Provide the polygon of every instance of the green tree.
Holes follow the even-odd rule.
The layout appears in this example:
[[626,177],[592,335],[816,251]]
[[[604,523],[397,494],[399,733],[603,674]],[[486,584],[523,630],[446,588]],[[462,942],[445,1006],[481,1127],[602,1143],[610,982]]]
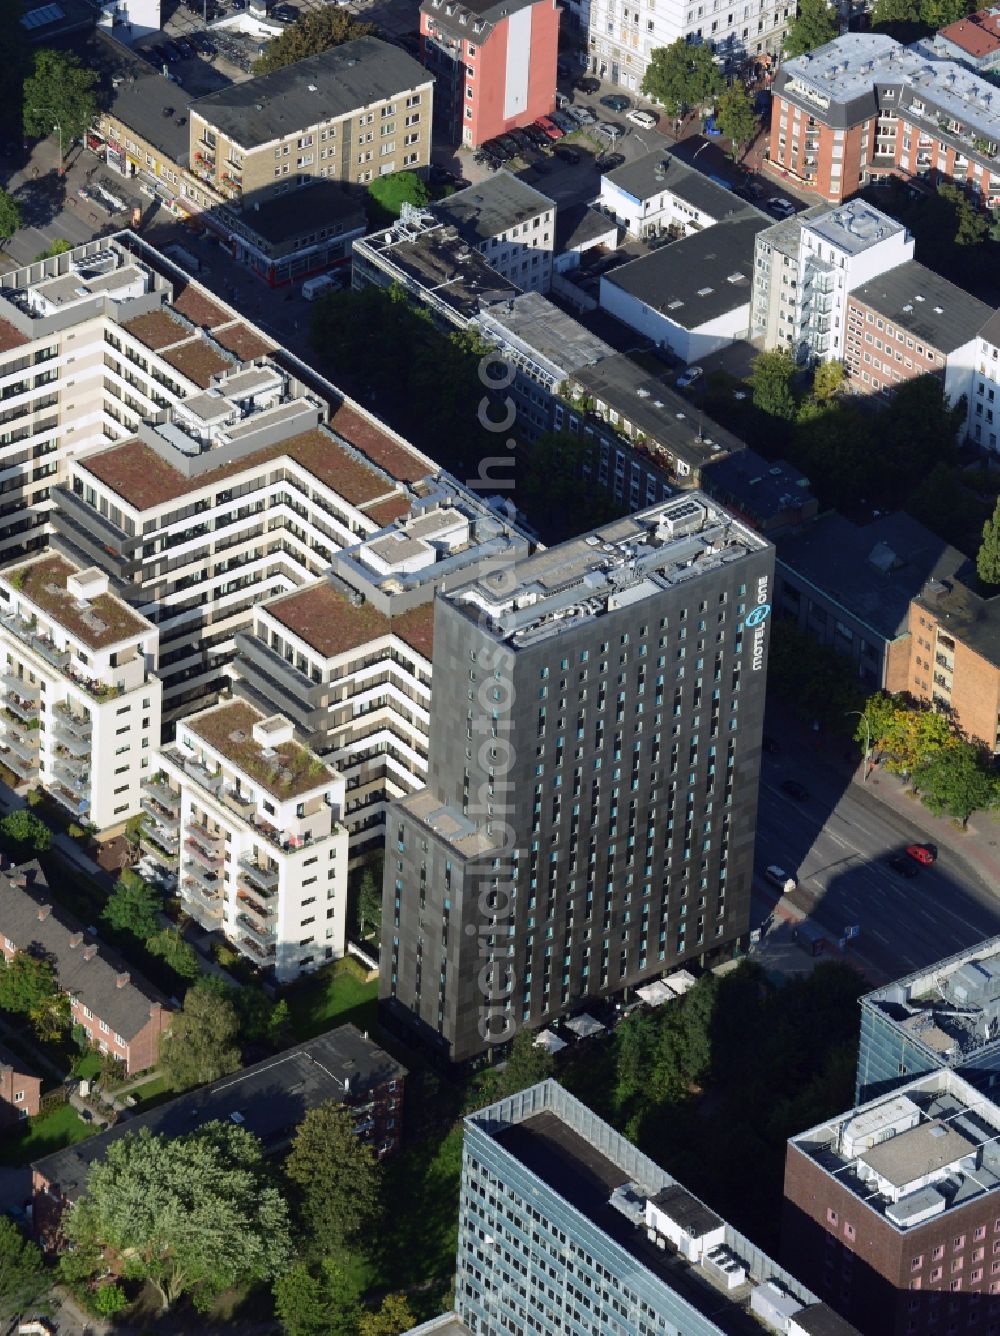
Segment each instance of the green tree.
[[784,47],[786,57],[794,57],[804,54],[833,40],[838,34],[839,28],[835,9],[825,0],[800,0],[797,16],[786,32]]
[[157,932],[146,941],[147,948],[151,955],[161,958],[181,979],[194,980],[199,976],[200,968],[197,954],[176,927],[167,927]]
[[791,421],[796,418],[797,404],[792,388],[792,383],[796,370],[794,358],[790,350],[776,349],[758,354],[754,361],[749,381],[752,391],[753,403],[758,409],[773,416]]
[[22,845],[36,853],[45,853],[51,845],[52,833],[42,820],[27,808],[21,808],[10,813],[0,820],[0,833],[8,839]]
[[24,1238],[10,1217],[0,1215],[0,1318],[9,1321],[34,1308],[50,1286],[50,1280],[45,1268],[41,1252],[35,1243]]
[[715,61],[710,43],[690,44],[681,38],[668,47],[656,49],[652,53],[642,84],[642,93],[663,105],[671,116],[679,115],[692,108],[709,106],[725,89],[725,81]]
[[54,240],[48,248],[36,255],[34,262],[39,262],[59,255],[67,252],[72,249],[72,244],[68,241],[62,238]]
[[67,153],[73,140],[82,137],[95,120],[98,110],[96,91],[98,76],[95,70],[84,67],[76,56],[70,53],[44,48],[35,53],[31,73],[24,83],[24,102],[23,119],[25,131],[30,135],[42,138],[51,135],[56,125],[61,127],[63,154]]
[[293,1032],[289,1004],[285,999],[279,999],[275,1004],[268,1019],[267,1028],[267,1037],[274,1047],[280,1048],[291,1042]]
[[731,142],[734,161],[741,158],[757,133],[758,121],[752,97],[741,80],[737,80],[720,94],[716,108],[716,122],[719,129]]
[[358,1336],[400,1336],[415,1326],[417,1320],[412,1312],[404,1295],[400,1294],[387,1294],[377,1311],[362,1312],[357,1328]]
[[855,740],[870,749],[872,760],[876,759],[882,751],[891,745],[897,734],[899,715],[905,708],[899,697],[889,695],[880,691],[869,697],[865,702],[855,735]]
[[377,933],[381,927],[382,915],[382,887],[373,868],[367,867],[362,871],[359,889],[357,910],[361,935],[364,936],[366,928],[372,929]]
[[101,916],[114,930],[128,933],[140,941],[146,942],[158,932],[158,916],[162,909],[162,901],[154,889],[137,874],[129,869],[123,869],[113,891],[106,904]]
[[426,183],[413,171],[400,171],[375,178],[368,187],[369,203],[367,210],[371,227],[381,227],[399,218],[403,202],[420,207],[428,203],[430,196]]
[[381,1171],[373,1150],[355,1136],[350,1112],[338,1102],[328,1101],[307,1112],[296,1133],[285,1166],[286,1176],[293,1186],[298,1215],[303,1230],[325,1251],[342,1246],[353,1239],[374,1220],[378,1209]]
[[69,1026],[69,1000],[59,987],[55,966],[43,956],[18,950],[9,962],[0,960],[0,1008],[14,1013],[27,1015],[38,1038],[44,1041],[57,1040]]
[[277,1278],[273,1286],[276,1312],[287,1336],[357,1336],[361,1314],[358,1287],[337,1257],[324,1257],[314,1269],[299,1261]]
[[836,360],[821,362],[815,369],[812,388],[812,395],[818,402],[824,402],[835,397],[843,386],[845,378],[845,368],[843,362]]
[[207,981],[201,981],[188,989],[182,1009],[174,1015],[171,1027],[161,1039],[160,1066],[169,1085],[176,1090],[185,1090],[220,1078],[240,1068],[240,1051],[238,1045],[239,1021],[232,1003]]
[[996,806],[998,796],[997,778],[990,772],[989,765],[980,747],[960,739],[953,746],[935,750],[919,763],[912,775],[914,784],[926,806],[937,816],[948,815],[966,825],[972,812]]
[[1000,500],[998,500],[992,517],[985,521],[982,532],[982,541],[977,553],[976,562],[978,578],[986,585],[1000,585]]
[[214,1122],[186,1135],[169,1138],[151,1135],[147,1128],[110,1144],[103,1159],[91,1165],[85,1192],[71,1207],[64,1220],[65,1237],[87,1257],[110,1250],[122,1260],[124,1278],[150,1282],[158,1292],[163,1312],[171,1308],[182,1295],[190,1295],[198,1308],[207,1306],[225,1289],[273,1279],[288,1265],[291,1247],[287,1204],[270,1179],[258,1138],[233,1124]]
[[555,1065],[552,1055],[536,1044],[534,1032],[524,1029],[516,1033],[506,1059],[502,1065],[487,1067],[479,1075],[472,1088],[468,1109],[480,1108],[520,1091],[553,1075]]
[[99,1286],[93,1296],[94,1306],[99,1314],[104,1317],[112,1317],[123,1311],[128,1305],[128,1300],[122,1287],[116,1283],[106,1283]]
[[608,521],[623,513],[622,508],[604,488],[594,485],[600,463],[600,448],[593,438],[563,431],[546,433],[523,445],[518,452],[517,465],[514,475],[517,505],[525,513],[547,543],[555,543]]
[[954,207],[955,232],[954,241],[959,246],[977,245],[985,239],[989,229],[989,222],[986,216],[959,186],[946,183],[938,186],[937,194]]
[[254,73],[258,75],[270,72],[345,43],[377,32],[376,24],[359,22],[334,4],[310,12],[269,43],[262,57],[255,62]]
[[5,243],[18,231],[22,224],[22,219],[19,205],[12,195],[0,187],[0,244]]

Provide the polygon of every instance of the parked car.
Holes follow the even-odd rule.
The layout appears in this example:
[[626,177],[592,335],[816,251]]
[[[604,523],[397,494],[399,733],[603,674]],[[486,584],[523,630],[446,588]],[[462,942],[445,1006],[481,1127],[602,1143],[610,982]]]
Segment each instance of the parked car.
[[577,130],[578,124],[574,117],[563,111],[558,111],[551,113],[549,119],[566,133],[572,133]]
[[645,129],[650,130],[655,129],[659,118],[653,113],[642,109],[635,109],[628,112],[626,116],[626,120]]
[[534,123],[546,136],[549,140],[558,140],[564,136],[564,132],[548,117],[540,117]]
[[543,129],[537,123],[524,127],[523,132],[536,148],[547,148],[550,142],[549,138]]
[[496,141],[500,148],[507,153],[510,158],[518,156],[519,146],[517,141],[509,134],[505,134],[497,137]]
[[521,129],[516,129],[509,132],[509,137],[517,146],[520,155],[530,151],[534,146],[529,136]]
[[803,803],[808,801],[810,796],[808,789],[801,782],[791,779],[782,782],[781,787],[782,792],[796,801]]
[[570,165],[578,165],[581,160],[581,155],[579,151],[569,146],[559,145],[553,151],[555,156],[564,162]]
[[661,231],[656,233],[649,235],[646,240],[647,247],[651,250],[656,250],[672,243],[676,238],[668,231]]
[[796,878],[777,865],[769,865],[765,871],[765,879],[784,893],[788,893],[796,889],[797,883]]
[[209,58],[213,58],[217,53],[217,48],[205,34],[197,34],[194,39],[196,46],[200,53]]
[[919,871],[918,867],[913,861],[909,861],[905,858],[897,854],[886,859],[888,866],[895,872],[906,879],[911,879],[917,876]]
[[773,213],[780,218],[788,218],[796,212],[794,205],[784,198],[778,197],[770,197],[765,203],[767,208]]
[[612,143],[616,142],[625,135],[626,131],[624,126],[613,122],[599,122],[594,128],[597,133],[608,139]]
[[599,103],[614,112],[619,114],[628,111],[631,106],[631,102],[629,98],[623,95],[612,94],[601,98]]
[[917,862],[926,866],[932,866],[936,860],[937,856],[936,850],[931,846],[915,844],[907,845],[905,852],[909,857]]
[[595,124],[597,118],[589,107],[583,106],[572,108],[569,113],[574,117],[580,126],[587,126]]
[[695,365],[687,368],[677,379],[676,384],[677,388],[682,389],[687,388],[692,385],[704,375],[702,366]]
[[288,4],[283,3],[276,6],[272,11],[273,15],[281,21],[288,23],[294,23],[299,19],[300,15],[298,10],[294,7]]
[[194,44],[189,38],[181,36],[175,39],[175,43],[183,58],[194,58],[197,54],[197,50]]
[[597,78],[589,77],[581,77],[575,81],[574,86],[575,89],[588,95],[592,95],[598,92],[600,88],[600,82]]

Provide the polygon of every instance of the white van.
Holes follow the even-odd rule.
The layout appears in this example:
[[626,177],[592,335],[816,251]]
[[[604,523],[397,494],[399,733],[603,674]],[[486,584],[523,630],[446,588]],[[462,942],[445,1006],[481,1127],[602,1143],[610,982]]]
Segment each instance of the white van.
[[305,280],[302,285],[302,297],[311,302],[325,292],[336,291],[342,287],[342,279],[329,274],[321,274]]

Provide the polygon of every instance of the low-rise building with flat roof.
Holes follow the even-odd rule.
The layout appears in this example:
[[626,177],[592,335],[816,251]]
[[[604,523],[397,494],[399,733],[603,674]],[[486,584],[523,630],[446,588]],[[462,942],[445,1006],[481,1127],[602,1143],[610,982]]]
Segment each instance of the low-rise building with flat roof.
[[776,611],[793,619],[799,627],[855,662],[859,679],[870,687],[893,693],[906,690],[910,679],[911,630],[909,605],[930,579],[949,580],[967,564],[965,556],[907,514],[898,512],[858,525],[836,512],[827,513],[801,532],[779,540],[775,579]]
[[[455,1314],[473,1333],[504,1329],[527,1333],[560,1329],[636,1333],[684,1332],[685,1336],[762,1336],[766,1333],[857,1336],[855,1329],[834,1314],[813,1293],[556,1082],[549,1079],[465,1119]],[[511,1277],[547,1275],[546,1286],[519,1287]],[[483,1238],[502,1240],[502,1247],[483,1247]]]
[[1000,1109],[992,1098],[952,1071],[942,1070],[921,1077],[790,1138],[787,1149],[781,1255],[783,1262],[867,1336],[900,1336],[947,1331],[956,1314],[965,1314],[960,1329],[983,1336],[995,1326],[997,1310],[993,1260],[1000,1237]]
[[1000,1076],[1000,936],[987,940],[906,977],[873,990],[861,998],[861,1024],[855,1097],[859,1103],[881,1096],[919,1074],[945,1069],[957,1069],[980,1084],[994,1087]]
[[685,235],[702,230],[745,211],[748,207],[726,183],[713,180],[666,149],[657,148],[601,176],[599,204],[635,237],[646,237],[669,231]]
[[911,651],[908,690],[916,699],[930,702],[947,713],[967,736],[979,740],[992,754],[1000,753],[1000,595],[985,597],[957,579],[929,581],[912,603],[910,611]]
[[768,225],[768,218],[745,205],[746,212],[600,275],[600,306],[658,346],[667,348],[683,362],[689,365],[749,335],[755,236]]
[[432,213],[447,227],[452,227],[469,247],[477,251],[506,280],[522,289],[546,293],[550,288],[556,226],[556,206],[554,201],[505,169],[500,169],[479,183],[459,191],[430,207]]
[[0,760],[21,784],[41,786],[79,821],[92,824],[101,832],[120,827],[139,813],[142,783],[148,778],[152,751],[159,743],[162,687],[158,676],[158,633],[155,626],[111,592],[108,574],[95,566],[84,570],[54,552],[0,572],[0,650],[5,660],[2,676],[5,709],[0,717]]
[[704,490],[767,537],[792,531],[815,519],[818,512],[818,501],[806,476],[784,460],[772,463],[748,448],[711,462],[702,468],[701,483]]
[[213,1122],[237,1124],[261,1140],[265,1154],[272,1157],[286,1150],[306,1113],[331,1101],[348,1108],[356,1135],[382,1159],[399,1149],[406,1068],[348,1023],[142,1113],[124,1119],[100,1134],[32,1162],[35,1232],[47,1248],[57,1246],[59,1221],[64,1210],[85,1192],[91,1167],[102,1161],[109,1147],[124,1137],[145,1133],[169,1139],[182,1136]]

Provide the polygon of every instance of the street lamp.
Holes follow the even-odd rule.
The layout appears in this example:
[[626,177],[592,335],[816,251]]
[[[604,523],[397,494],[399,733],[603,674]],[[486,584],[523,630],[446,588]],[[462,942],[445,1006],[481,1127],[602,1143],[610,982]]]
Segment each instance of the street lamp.
[[866,736],[866,740],[864,760],[863,783],[866,783],[869,775],[869,761],[871,750],[871,742],[870,723],[866,715],[861,711],[847,711],[844,716],[857,716],[862,720],[865,726]]

